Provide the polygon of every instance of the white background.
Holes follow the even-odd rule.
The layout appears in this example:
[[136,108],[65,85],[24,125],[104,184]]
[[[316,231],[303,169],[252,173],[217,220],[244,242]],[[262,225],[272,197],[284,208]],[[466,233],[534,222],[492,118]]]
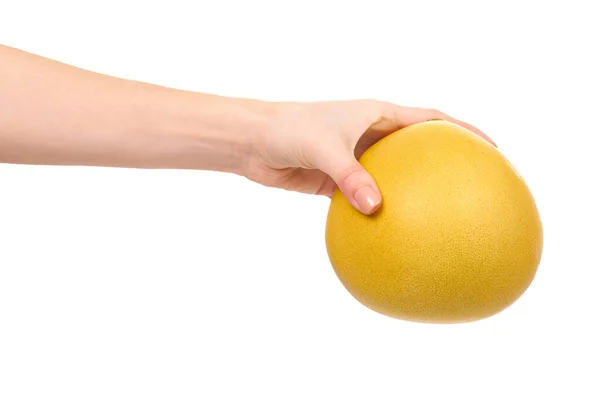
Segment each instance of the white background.
[[507,311],[480,322],[452,326],[415,324],[387,318],[365,309],[346,292],[333,273],[325,251],[324,230],[328,199],[265,188],[235,176],[207,172],[14,166],[0,165],[0,396],[16,396],[467,396],[600,395],[599,289],[600,157],[598,151],[600,90],[598,52],[600,31],[593,1],[371,1],[353,2],[303,1],[89,2],[7,0],[0,3],[0,42],[95,71],[190,90],[274,100],[377,98],[407,105],[433,107],[474,124],[491,136],[527,181],[536,198],[544,225],[545,249],[537,277],[525,295]]

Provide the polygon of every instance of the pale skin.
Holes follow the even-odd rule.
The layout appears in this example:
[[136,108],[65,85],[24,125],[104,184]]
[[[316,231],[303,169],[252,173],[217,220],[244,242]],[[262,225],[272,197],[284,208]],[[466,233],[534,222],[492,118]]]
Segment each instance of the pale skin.
[[210,170],[238,174],[262,185],[330,197],[338,186],[353,207],[365,214],[373,214],[379,207],[383,199],[375,181],[357,160],[366,149],[383,137],[405,126],[432,119],[444,119],[463,126],[494,144],[489,137],[473,126],[436,110],[402,106],[387,102],[368,99],[322,102],[271,102],[254,99],[228,97],[181,90],[119,78],[85,70],[13,48],[0,45],[0,162],[18,164],[98,166],[110,167]]

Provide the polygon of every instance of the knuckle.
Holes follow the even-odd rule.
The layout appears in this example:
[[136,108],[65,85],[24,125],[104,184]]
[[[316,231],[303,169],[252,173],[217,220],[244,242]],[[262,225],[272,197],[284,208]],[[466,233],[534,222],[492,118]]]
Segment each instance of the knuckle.
[[343,177],[339,183],[349,189],[350,188],[362,184],[367,183],[369,178],[368,177],[361,166],[357,163],[346,168],[342,173]]
[[437,109],[431,108],[432,109],[427,109],[427,114],[428,119],[432,120],[433,119],[438,119],[443,120],[449,117],[444,113],[441,111]]

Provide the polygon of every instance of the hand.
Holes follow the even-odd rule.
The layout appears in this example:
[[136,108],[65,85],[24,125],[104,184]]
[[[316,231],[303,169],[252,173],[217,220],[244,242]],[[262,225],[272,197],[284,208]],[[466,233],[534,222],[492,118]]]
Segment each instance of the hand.
[[350,203],[365,214],[371,214],[380,206],[382,198],[375,181],[357,161],[367,148],[385,136],[405,126],[432,119],[444,119],[459,124],[489,140],[483,133],[472,126],[435,110],[404,107],[381,101],[365,100],[302,103],[277,103],[239,98],[231,98],[180,90],[98,74],[8,47],[0,46],[0,99],[0,163],[190,169],[211,170],[236,173],[265,185],[308,193],[331,196],[338,186]]
[[301,103],[282,103],[276,105],[270,129],[252,141],[253,160],[246,171],[246,177],[264,185],[313,194],[332,196],[337,186],[353,206],[365,214],[371,214],[379,208],[382,200],[381,194],[374,180],[357,160],[370,146],[385,136],[406,126],[433,119],[441,119],[451,121],[468,129],[495,145],[491,139],[475,127],[436,110],[398,106],[390,103],[371,100]]

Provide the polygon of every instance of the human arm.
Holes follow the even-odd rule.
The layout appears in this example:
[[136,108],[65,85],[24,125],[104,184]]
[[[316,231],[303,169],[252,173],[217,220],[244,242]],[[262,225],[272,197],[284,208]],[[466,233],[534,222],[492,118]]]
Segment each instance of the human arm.
[[386,135],[404,126],[434,118],[446,119],[460,124],[489,139],[476,128],[435,110],[404,107],[386,102],[367,100],[321,102],[271,102],[242,98],[231,98],[164,87],[110,76],[85,70],[9,47],[0,46],[0,162],[24,164],[73,165],[143,168],[169,168],[211,170],[238,174],[265,185],[315,194],[331,195],[338,186],[351,203],[364,213],[373,213],[381,203],[381,196],[373,179],[355,159],[369,146]]

